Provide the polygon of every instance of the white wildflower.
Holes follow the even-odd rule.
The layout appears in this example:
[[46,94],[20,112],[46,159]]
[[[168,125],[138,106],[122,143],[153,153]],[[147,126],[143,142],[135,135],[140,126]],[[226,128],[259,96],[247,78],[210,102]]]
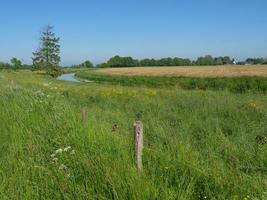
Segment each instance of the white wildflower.
[[67,152],[68,151],[72,148],[69,146],[65,148],[64,149],[63,151]]
[[62,170],[67,169],[67,166],[63,164],[62,164],[59,166],[59,170]]
[[75,150],[73,150],[69,153],[72,155],[76,154],[75,153]]
[[55,163],[56,162],[58,161],[58,157],[57,159],[56,157],[52,159]]
[[46,95],[40,90],[39,90],[34,93],[41,96],[42,96]]
[[56,154],[52,154],[49,156],[54,157],[56,156]]
[[56,154],[61,153],[64,151],[60,148],[61,149],[57,149],[55,152]]

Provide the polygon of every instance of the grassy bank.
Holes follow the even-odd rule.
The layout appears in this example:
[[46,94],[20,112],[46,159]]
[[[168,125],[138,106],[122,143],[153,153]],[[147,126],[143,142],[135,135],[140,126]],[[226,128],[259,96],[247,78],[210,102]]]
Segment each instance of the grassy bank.
[[[58,81],[47,76],[39,75],[29,72],[18,72],[14,73],[0,72],[0,155],[0,199],[7,199],[193,199],[265,199],[267,188],[267,151],[266,136],[267,112],[266,95],[246,93],[242,94],[236,94],[223,91],[205,91],[183,90],[175,88],[157,88],[153,81],[153,88],[145,87],[124,87],[116,85],[87,84]],[[134,167],[133,146],[133,123],[137,117],[144,122],[144,171],[139,175]],[[84,106],[88,111],[88,118],[82,119],[80,110]],[[112,125],[118,124],[118,128],[113,132]]]
[[100,73],[96,70],[90,70],[76,73],[77,77],[103,83],[104,82],[126,86],[136,86],[161,87],[177,87],[188,90],[192,89],[209,90],[226,90],[237,93],[254,92],[267,94],[267,77],[217,77],[219,78],[211,77],[172,77],[148,76],[129,76],[109,75]]

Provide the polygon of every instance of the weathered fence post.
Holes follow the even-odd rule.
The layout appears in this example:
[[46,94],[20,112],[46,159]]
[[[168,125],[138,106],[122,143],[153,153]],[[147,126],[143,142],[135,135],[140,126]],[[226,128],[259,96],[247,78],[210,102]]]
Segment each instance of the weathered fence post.
[[88,123],[87,122],[88,116],[88,111],[86,107],[82,107],[81,110],[81,117],[84,124]]
[[135,160],[136,166],[139,172],[140,171],[141,171],[143,167],[142,164],[142,158],[143,142],[143,125],[141,121],[137,121],[134,123],[134,127],[135,143]]

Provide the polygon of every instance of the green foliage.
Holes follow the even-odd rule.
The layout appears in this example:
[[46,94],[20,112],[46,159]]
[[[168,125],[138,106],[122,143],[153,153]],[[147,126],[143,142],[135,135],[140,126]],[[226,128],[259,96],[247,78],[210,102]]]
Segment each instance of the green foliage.
[[50,72],[55,70],[55,69],[59,64],[61,59],[59,53],[60,55],[60,52],[59,37],[56,37],[53,31],[53,27],[52,26],[49,26],[45,27],[41,35],[40,44],[40,48],[35,52],[33,52],[33,59],[32,57],[33,63],[33,68],[37,70],[43,70],[50,71]]
[[224,65],[231,64],[233,64],[233,60],[230,60],[232,59],[228,56],[224,56],[223,58],[222,56],[222,61]]
[[214,58],[213,63],[215,65],[223,65],[224,64],[223,59],[222,57],[217,57],[219,58]]
[[110,58],[106,64],[106,66],[111,67],[131,67],[138,66],[138,61],[133,59],[132,57],[125,57],[115,56],[111,58]]
[[91,61],[87,60],[81,65],[86,68],[90,68],[94,67]]
[[33,66],[28,64],[24,64],[22,67],[22,69],[32,69],[33,67]]
[[247,63],[243,61],[239,61],[241,62],[237,62],[237,65],[245,65]]
[[8,63],[0,62],[0,69],[11,69],[12,66]]
[[[42,76],[23,71],[19,73],[6,73],[0,72],[0,133],[0,156],[0,199],[127,199],[131,200],[162,199],[180,199],[184,200],[207,199],[225,200],[254,199],[266,200],[267,160],[266,130],[267,118],[266,94],[235,94],[223,91],[186,91],[175,88],[166,88],[128,87],[94,84],[68,83],[55,80],[48,76]],[[144,125],[144,147],[143,162],[144,170],[141,174],[136,171],[134,163],[133,138],[133,122],[140,117]],[[88,107],[88,119],[84,123],[80,111],[81,107]],[[116,132],[111,131],[114,123],[119,124]]]
[[267,59],[261,58],[248,58],[247,60],[246,58],[246,63],[251,64],[266,64],[267,63]]
[[12,65],[12,67],[16,70],[20,69],[21,67],[22,69],[22,64],[21,60],[17,59],[18,58],[13,57],[10,61]]
[[110,67],[106,64],[108,63],[101,63],[99,64],[98,65],[97,63],[96,68],[106,68]]
[[191,63],[190,59],[176,58],[178,57],[172,58],[168,57],[170,58],[163,58],[158,60],[154,59],[144,59],[139,61],[139,65],[142,66],[188,66],[192,65],[192,61]]
[[214,60],[213,60],[212,56],[209,55],[204,57],[199,57],[196,62],[195,64],[198,65],[213,65],[214,64]]
[[249,92],[262,93],[267,94],[267,77],[223,77],[219,78],[203,77],[160,77],[138,76],[119,76],[107,75],[96,72],[92,70],[93,71],[79,72],[75,75],[79,77],[79,78],[86,79],[93,81],[101,82],[105,82],[127,86],[138,86],[161,87],[179,87],[185,89],[215,90],[227,90],[236,93],[244,93]]
[[208,55],[204,57],[200,57],[196,60],[195,65],[222,65],[233,64],[234,59],[233,61],[229,56],[219,57],[213,58],[212,56]]
[[86,60],[86,61],[78,65],[72,65],[71,68],[93,68],[94,67],[93,63],[89,60]]
[[11,70],[16,69],[30,69],[33,67],[30,65],[25,64],[21,64],[18,62],[15,68],[14,64],[10,65],[12,64],[0,62],[0,69],[7,69]]
[[62,68],[58,67],[56,67],[52,66],[48,68],[46,72],[46,74],[47,74],[55,78],[61,75],[62,73],[63,75],[63,71]]
[[147,66],[182,66],[203,65],[220,65],[233,64],[234,62],[235,61],[228,56],[213,58],[213,57],[208,55],[208,56],[203,57],[199,57],[196,61],[192,61],[189,59],[180,58],[176,57],[172,58],[168,57],[169,58],[154,59],[150,59],[146,58],[141,60],[134,59],[131,57],[125,57],[115,56],[109,59],[107,63],[103,63],[96,66],[99,67],[103,67],[101,68],[112,67],[126,67]]

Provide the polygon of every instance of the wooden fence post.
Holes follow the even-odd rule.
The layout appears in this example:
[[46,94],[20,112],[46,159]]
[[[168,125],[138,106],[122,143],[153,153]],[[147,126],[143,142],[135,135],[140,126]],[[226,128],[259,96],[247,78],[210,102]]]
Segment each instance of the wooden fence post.
[[143,125],[141,121],[136,121],[134,124],[134,128],[135,144],[135,160],[136,166],[138,170],[138,171],[142,171],[143,166],[142,165],[142,158],[143,142]]
[[86,107],[82,107],[80,111],[81,111],[81,117],[84,124],[86,124],[88,119],[88,111]]

